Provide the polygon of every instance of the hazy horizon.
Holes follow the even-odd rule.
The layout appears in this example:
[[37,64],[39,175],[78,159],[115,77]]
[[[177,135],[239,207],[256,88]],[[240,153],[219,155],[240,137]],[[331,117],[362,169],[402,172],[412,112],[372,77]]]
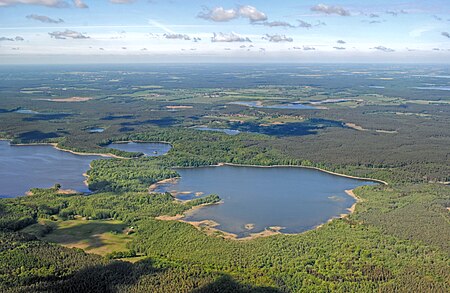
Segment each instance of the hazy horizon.
[[52,64],[97,63],[288,63],[450,63],[450,9],[446,0],[416,1],[409,2],[381,0],[364,3],[355,0],[333,1],[301,1],[287,0],[281,5],[259,0],[241,2],[229,1],[175,1],[113,0],[108,1],[32,0],[0,0],[0,63],[5,64]]

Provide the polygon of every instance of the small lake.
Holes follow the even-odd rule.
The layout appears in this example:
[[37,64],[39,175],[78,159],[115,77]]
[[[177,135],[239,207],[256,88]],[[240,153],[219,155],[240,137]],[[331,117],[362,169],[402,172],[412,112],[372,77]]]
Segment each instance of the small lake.
[[194,129],[201,131],[209,131],[218,132],[222,132],[229,135],[236,135],[240,133],[240,131],[238,130],[229,129],[225,128],[219,128],[201,127],[194,127]]
[[230,104],[240,105],[255,108],[277,109],[290,109],[294,110],[303,109],[318,109],[314,107],[309,105],[305,105],[300,103],[291,103],[281,104],[269,105],[265,105],[260,102],[256,101],[237,101],[235,102],[230,102]]
[[89,165],[92,160],[102,158],[99,156],[92,156],[76,155],[71,153],[58,150],[49,145],[11,146],[8,141],[0,141],[0,197],[14,197],[23,195],[31,188],[47,188],[51,187],[56,183],[61,184],[63,189],[73,189],[82,192],[89,192],[88,187],[83,183],[86,178],[82,175],[89,169]]
[[450,86],[429,86],[425,87],[414,87],[414,89],[427,90],[435,90],[446,91],[450,91]]
[[117,143],[112,143],[106,146],[108,148],[118,149],[123,151],[130,152],[142,153],[147,156],[158,156],[166,154],[171,148],[171,145],[166,143],[154,143],[134,142],[115,142]]
[[103,128],[93,128],[86,130],[90,133],[100,133],[104,132],[105,129]]
[[218,194],[224,203],[209,206],[191,211],[186,214],[185,220],[192,221],[212,220],[219,223],[218,229],[243,237],[263,231],[268,227],[285,227],[281,232],[288,233],[299,233],[313,228],[345,213],[356,201],[344,192],[362,185],[377,184],[373,182],[343,177],[312,169],[289,167],[274,167],[268,168],[236,166],[222,166],[186,169],[177,169],[181,177],[177,182],[162,184],[154,191],[161,192],[173,192],[180,199],[186,200],[209,194]]

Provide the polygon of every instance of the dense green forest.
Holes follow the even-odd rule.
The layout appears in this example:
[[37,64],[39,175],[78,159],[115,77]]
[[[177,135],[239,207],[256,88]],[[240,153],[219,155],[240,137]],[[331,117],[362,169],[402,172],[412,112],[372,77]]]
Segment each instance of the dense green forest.
[[[352,87],[342,86],[349,82],[347,76],[331,73],[327,78],[308,79],[282,76],[252,67],[242,68],[255,74],[242,79],[227,74],[227,70],[198,67],[186,69],[160,69],[160,73],[149,73],[145,70],[124,74],[122,70],[86,71],[79,75],[53,69],[24,74],[17,70],[0,71],[0,138],[10,140],[12,144],[29,143],[53,143],[62,149],[85,153],[110,154],[115,158],[93,160],[87,174],[90,194],[64,192],[57,186],[47,189],[32,189],[29,196],[0,199],[0,292],[450,292],[450,152],[450,108],[447,95],[438,91],[418,92],[412,89],[423,81],[418,76],[402,79],[390,71],[372,68],[376,78],[395,77],[396,81],[382,89],[370,88],[374,82],[363,76],[351,76]],[[283,165],[313,167],[348,175],[382,180],[389,184],[359,187],[353,191],[360,199],[352,215],[329,222],[317,229],[294,235],[283,234],[249,240],[231,240],[219,231],[209,236],[202,228],[179,221],[161,220],[161,216],[175,217],[201,205],[215,204],[222,199],[214,194],[183,202],[170,194],[148,192],[150,185],[161,180],[178,177],[174,167],[198,167],[227,163],[266,166]],[[122,249],[93,254],[64,242],[51,243],[52,235],[78,233],[83,226],[88,232],[99,223],[107,224],[116,221],[126,230],[117,230],[113,224],[105,234],[128,238]],[[108,143],[121,141],[168,142],[173,148],[166,154],[155,158],[108,148]],[[324,108],[301,110],[246,107],[229,103],[236,101],[262,101],[267,104],[324,102]],[[47,100],[56,96],[66,98],[77,96],[93,98],[84,102],[59,103]],[[195,130],[200,126],[239,130],[238,135]],[[314,74],[313,70],[280,66],[301,74]],[[107,242],[92,232],[90,236],[100,246]],[[181,73],[184,77],[173,84],[166,81]],[[346,102],[330,103],[325,101],[344,98]],[[410,69],[423,74],[430,68]],[[64,222],[79,225],[63,228]],[[160,87],[145,87],[152,84],[165,84]],[[20,113],[24,108],[35,112]],[[89,132],[100,127],[103,132]],[[328,69],[339,70],[330,64]]]
[[[167,155],[151,158],[95,160],[92,164],[88,181],[91,188],[100,192],[87,196],[58,194],[57,187],[48,190],[32,189],[33,196],[1,200],[1,226],[5,234],[22,242],[4,240],[2,251],[2,283],[5,290],[59,290],[59,284],[68,290],[75,290],[81,286],[91,286],[91,278],[84,279],[84,274],[94,269],[101,282],[97,280],[94,288],[116,291],[125,290],[141,292],[156,284],[161,293],[169,290],[188,291],[232,288],[245,292],[278,290],[285,291],[375,291],[398,292],[425,291],[444,292],[448,290],[450,276],[448,272],[450,233],[449,216],[446,208],[449,204],[449,191],[447,186],[422,182],[419,178],[408,176],[408,171],[398,172],[364,166],[344,167],[331,164],[315,164],[309,161],[290,158],[278,150],[248,145],[248,139],[220,134],[170,128],[139,134],[116,137],[112,140],[168,141],[174,146]],[[178,202],[169,194],[150,194],[146,192],[149,185],[159,180],[178,176],[171,166],[201,166],[215,164],[221,162],[264,165],[299,165],[323,167],[332,170],[387,180],[391,184],[358,188],[356,192],[362,199],[354,214],[347,218],[333,221],[320,229],[297,235],[276,236],[248,241],[225,240],[220,234],[209,236],[186,223],[155,220],[160,215],[172,216],[182,213],[195,205],[213,203],[221,199],[213,195],[183,204]],[[149,258],[133,264],[101,258],[62,248],[55,259],[56,247],[20,233],[20,229],[35,223],[40,219],[72,219],[77,216],[93,219],[117,219],[136,229],[135,238],[128,245],[130,251],[122,256],[144,255]],[[45,233],[51,233],[51,228],[41,226],[40,239],[45,239]],[[132,278],[129,282],[109,281],[117,273],[120,280]],[[274,139],[263,136],[256,139],[270,141]],[[67,259],[62,266],[56,259]],[[26,254],[28,266],[21,262]],[[67,262],[78,263],[69,266]]]

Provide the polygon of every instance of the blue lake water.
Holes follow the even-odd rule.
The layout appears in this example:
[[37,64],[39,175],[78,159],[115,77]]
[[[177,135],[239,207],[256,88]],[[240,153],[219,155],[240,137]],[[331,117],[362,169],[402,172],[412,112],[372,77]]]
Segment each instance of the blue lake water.
[[[49,145],[38,145],[16,146],[12,145],[7,141],[0,141],[0,197],[14,197],[23,195],[32,188],[48,188],[57,183],[61,184],[63,189],[72,189],[81,192],[89,192],[88,187],[83,183],[86,178],[82,175],[89,169],[90,162],[95,159],[108,158],[94,155],[78,155],[56,149]],[[158,154],[150,154],[153,156],[161,155],[165,153],[170,149],[170,145],[158,143],[141,143],[136,151],[149,150],[157,150]]]
[[240,105],[255,108],[279,109],[317,109],[315,107],[298,103],[274,104],[276,105],[265,105],[255,101],[237,101],[235,102],[230,102],[230,104]]
[[[264,168],[259,167],[223,166],[187,169],[177,169],[181,177],[177,182],[162,184],[154,191],[161,192],[171,192],[181,199],[185,200],[195,198],[200,195],[218,194],[224,202],[188,212],[185,219],[191,221],[213,220],[219,224],[218,229],[236,234],[240,237],[245,237],[253,233],[257,233],[274,226],[285,227],[281,232],[288,233],[297,233],[312,229],[332,218],[348,212],[348,210],[356,201],[344,192],[362,185],[376,184],[374,182],[358,180],[330,174],[317,170],[302,168],[280,167]],[[254,228],[250,229],[248,224],[252,224]]]
[[8,141],[0,141],[0,197],[14,197],[24,195],[31,187],[48,188],[57,183],[61,184],[63,189],[73,189],[82,192],[88,192],[89,190],[83,182],[86,178],[82,175],[89,169],[89,165],[92,160],[102,158],[99,156],[82,156],[58,150],[49,145],[17,146],[11,146]]
[[203,131],[224,132],[223,133],[230,135],[236,135],[240,133],[240,132],[241,131],[237,130],[222,128],[218,128],[200,127],[195,127],[196,130]]
[[90,133],[100,133],[104,132],[105,129],[103,128],[93,128],[86,130]]
[[106,146],[106,147],[120,150],[128,152],[133,152],[142,153],[148,156],[158,156],[166,154],[171,148],[171,145],[166,143],[151,143],[131,142],[116,142],[118,143],[113,143]]
[[450,86],[428,86],[424,87],[414,87],[415,89],[426,90],[435,90],[446,91],[450,91]]

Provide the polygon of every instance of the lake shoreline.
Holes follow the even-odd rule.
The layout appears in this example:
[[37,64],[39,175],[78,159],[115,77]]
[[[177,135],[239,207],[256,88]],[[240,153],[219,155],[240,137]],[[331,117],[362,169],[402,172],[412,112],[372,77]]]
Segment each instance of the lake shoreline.
[[[86,156],[97,156],[110,158],[125,159],[131,159],[129,158],[123,157],[109,153],[97,153],[79,152],[67,149],[62,148],[58,146],[58,143],[21,143],[19,144],[11,144],[11,146],[51,146],[57,150],[67,152],[75,155]],[[9,141],[11,140],[6,140]]]
[[360,177],[338,173],[317,167],[310,166],[294,165],[271,165],[269,166],[259,165],[243,164],[227,163],[220,163],[213,165],[202,166],[188,167],[171,167],[177,169],[189,169],[198,168],[219,167],[224,166],[245,167],[268,168],[303,168],[316,170],[330,174],[342,177],[364,181],[370,181],[383,184],[384,185],[389,185],[387,182],[379,179],[368,178],[364,177]]
[[[337,219],[343,219],[348,217],[355,212],[356,206],[359,203],[363,200],[354,193],[354,189],[349,190],[345,190],[346,195],[352,197],[355,201],[352,206],[347,208],[348,213],[343,213],[339,215],[331,217],[329,220],[310,229],[297,233],[283,233],[282,231],[283,227],[266,227],[263,231],[255,233],[250,233],[250,236],[240,237],[233,233],[224,231],[217,228],[220,224],[211,220],[193,221],[189,221],[184,219],[187,214],[193,211],[211,205],[209,204],[201,205],[193,208],[180,215],[177,215],[173,217],[165,216],[156,217],[159,220],[173,220],[189,224],[201,231],[210,236],[221,236],[222,238],[240,241],[244,241],[276,235],[298,235],[319,229],[325,225]],[[246,165],[227,163],[218,163],[220,164],[197,167],[181,167],[178,169],[186,169],[227,166],[242,167],[276,168],[283,167],[291,167],[313,169],[334,175],[365,181],[370,181],[387,185],[389,184],[381,180],[358,177],[337,173],[321,169],[316,167],[302,166],[276,165],[272,166]],[[172,183],[179,179],[179,177],[175,178],[170,178],[152,184],[148,191],[152,192],[163,184]]]

